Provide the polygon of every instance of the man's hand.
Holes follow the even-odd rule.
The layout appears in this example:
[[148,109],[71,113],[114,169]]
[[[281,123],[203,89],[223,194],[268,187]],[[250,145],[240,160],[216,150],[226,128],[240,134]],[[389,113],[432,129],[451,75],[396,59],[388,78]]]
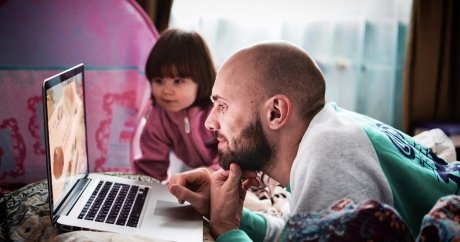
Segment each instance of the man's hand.
[[173,175],[170,180],[168,186],[169,192],[175,196],[182,205],[186,200],[203,216],[210,218],[210,194],[211,174],[209,170],[205,168],[199,168],[190,171]]
[[259,175],[256,171],[248,170],[244,171],[243,170],[243,174],[244,180],[242,184],[244,189],[248,191],[249,187],[254,186],[256,187],[260,185],[261,183]]
[[240,220],[242,212],[244,199],[246,194],[246,190],[243,186],[242,178],[243,173],[240,167],[236,164],[232,163],[229,170],[225,170],[221,169],[212,174],[211,193],[211,199],[210,228],[212,233],[216,238],[227,231],[240,228]]

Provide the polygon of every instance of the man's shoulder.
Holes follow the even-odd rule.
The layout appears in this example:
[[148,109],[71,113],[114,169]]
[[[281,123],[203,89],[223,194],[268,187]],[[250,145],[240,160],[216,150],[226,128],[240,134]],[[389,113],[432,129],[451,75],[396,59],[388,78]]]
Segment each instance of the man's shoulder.
[[347,140],[352,141],[355,136],[359,135],[363,135],[364,132],[360,125],[357,124],[333,111],[329,111],[322,114],[319,120],[313,120],[309,126],[305,134],[305,139],[310,140],[316,140],[314,141],[322,140],[331,142]]
[[358,152],[362,153],[365,151],[371,155],[374,151],[369,138],[366,132],[359,123],[342,116],[339,111],[336,110],[331,107],[326,106],[324,110],[320,113],[318,118],[312,122],[305,133],[298,151],[309,156],[328,157],[340,157],[346,154],[350,154]]

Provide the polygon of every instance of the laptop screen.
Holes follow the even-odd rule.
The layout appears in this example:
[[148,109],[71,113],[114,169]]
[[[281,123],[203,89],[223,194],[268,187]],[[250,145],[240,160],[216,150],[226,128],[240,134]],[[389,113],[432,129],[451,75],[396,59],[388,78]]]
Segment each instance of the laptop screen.
[[50,184],[49,185],[52,190],[52,197],[53,207],[56,208],[66,195],[79,179],[87,174],[88,170],[88,164],[86,142],[83,77],[83,64],[79,65],[45,80],[43,92],[45,105],[45,130],[47,142],[48,175]]

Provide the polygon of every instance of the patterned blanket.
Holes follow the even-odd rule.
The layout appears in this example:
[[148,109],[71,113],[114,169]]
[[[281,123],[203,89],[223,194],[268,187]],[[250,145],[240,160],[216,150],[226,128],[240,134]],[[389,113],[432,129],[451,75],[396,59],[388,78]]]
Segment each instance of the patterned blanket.
[[[0,237],[0,241],[37,241],[41,242],[50,241],[58,242],[67,241],[125,241],[131,240],[138,241],[153,241],[152,239],[139,236],[125,235],[110,233],[104,233],[84,231],[78,231],[67,233],[61,233],[51,225],[50,212],[48,200],[48,185],[46,181],[41,181],[27,185],[0,198],[0,226],[1,230]],[[122,173],[107,173],[105,174],[119,176],[142,181],[154,182],[155,180],[149,176],[137,175]],[[205,221],[203,235],[204,241],[214,241],[209,231],[209,227]]]
[[[265,185],[252,188],[246,196],[245,206],[254,211],[264,212],[276,216],[285,216],[288,220],[279,241],[396,241],[460,241],[460,196],[452,195],[441,198],[427,215],[423,218],[420,234],[416,236],[411,235],[406,225],[397,212],[390,206],[371,200],[356,204],[347,199],[342,199],[331,205],[329,209],[311,213],[297,214],[291,217],[287,218],[289,193],[280,185],[266,177],[262,177]],[[152,241],[152,239],[144,237],[111,233],[80,231],[60,234],[51,224],[46,181],[41,181],[23,187],[0,198],[0,241],[51,241],[55,242],[72,241]],[[115,173],[110,174],[145,181],[155,181],[147,176]],[[215,241],[210,234],[208,224],[204,222],[204,241]]]

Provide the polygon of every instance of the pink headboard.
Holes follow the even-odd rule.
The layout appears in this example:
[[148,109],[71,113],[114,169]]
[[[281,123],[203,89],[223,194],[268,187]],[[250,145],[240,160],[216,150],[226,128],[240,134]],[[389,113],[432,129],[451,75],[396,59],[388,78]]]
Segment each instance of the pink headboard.
[[130,143],[142,109],[148,101],[150,88],[144,74],[144,66],[150,50],[158,37],[158,33],[149,19],[135,1],[127,0],[111,0],[45,1],[36,0],[22,1],[0,1],[0,89],[0,175],[0,184],[17,183],[27,183],[46,178],[46,165],[44,145],[41,88],[44,79],[79,63],[84,63],[86,72],[86,95],[88,107],[87,119],[90,166],[93,171],[131,171],[131,164],[129,159]]

